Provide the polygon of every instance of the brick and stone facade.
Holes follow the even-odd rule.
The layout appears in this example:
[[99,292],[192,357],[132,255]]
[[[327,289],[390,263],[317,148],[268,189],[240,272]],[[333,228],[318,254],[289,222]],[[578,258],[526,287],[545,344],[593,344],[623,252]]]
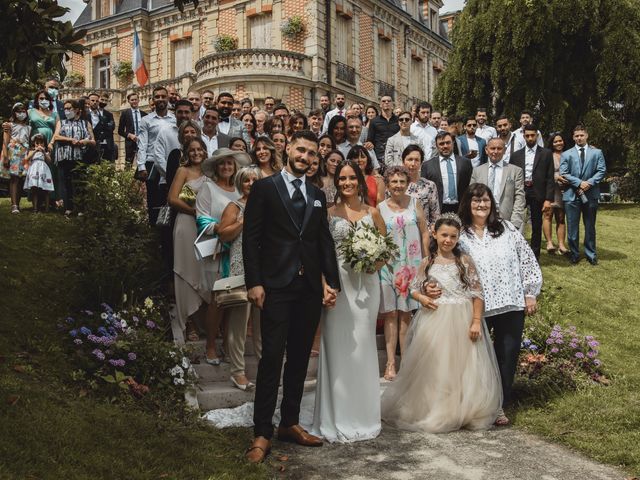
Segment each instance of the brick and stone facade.
[[[438,13],[442,0],[201,0],[196,10],[189,3],[183,14],[178,11],[171,0],[101,0],[99,11],[91,1],[76,22],[76,26],[89,30],[82,43],[88,48],[84,56],[73,54],[66,68],[84,75],[84,84],[64,90],[64,96],[78,96],[93,90],[108,90],[112,97],[112,108],[116,113],[126,107],[126,93],[139,90],[142,106],[147,105],[153,84],[174,85],[183,96],[189,88],[229,91],[240,97],[249,97],[259,106],[268,94],[286,103],[290,108],[305,111],[318,106],[321,94],[344,92],[348,102],[378,103],[380,94],[386,92],[393,94],[396,104],[405,107],[418,100],[430,100],[440,72],[445,68],[451,45],[440,30]],[[134,28],[139,34],[151,83],[141,89],[135,86],[135,77],[116,78],[113,67],[116,62],[131,62]],[[284,21],[301,17],[304,27],[303,32],[286,37],[280,29]],[[234,37],[238,48],[218,53],[214,48],[216,38],[223,35]]]

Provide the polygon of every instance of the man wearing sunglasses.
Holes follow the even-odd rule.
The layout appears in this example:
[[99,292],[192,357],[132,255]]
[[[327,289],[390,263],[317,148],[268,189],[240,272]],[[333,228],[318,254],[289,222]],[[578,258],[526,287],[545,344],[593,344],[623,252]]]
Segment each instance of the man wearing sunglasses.
[[402,165],[402,152],[410,145],[417,145],[424,151],[424,158],[431,158],[431,141],[428,146],[424,144],[423,138],[416,136],[411,133],[411,127],[412,119],[410,111],[401,111],[398,117],[398,121],[400,128],[399,132],[390,137],[387,142],[385,150],[385,163],[387,167],[398,165]]

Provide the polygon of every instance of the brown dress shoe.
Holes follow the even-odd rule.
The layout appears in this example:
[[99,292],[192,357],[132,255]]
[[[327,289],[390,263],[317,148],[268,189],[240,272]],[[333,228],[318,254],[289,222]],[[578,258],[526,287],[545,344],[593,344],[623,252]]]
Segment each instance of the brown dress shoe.
[[245,457],[249,463],[262,463],[267,455],[270,453],[271,447],[271,441],[264,437],[260,436],[255,438],[253,442],[251,447],[245,452]]
[[323,440],[319,437],[310,434],[299,425],[294,425],[290,427],[286,427],[280,426],[277,431],[278,439],[282,441],[296,443],[303,446],[318,447],[323,446]]

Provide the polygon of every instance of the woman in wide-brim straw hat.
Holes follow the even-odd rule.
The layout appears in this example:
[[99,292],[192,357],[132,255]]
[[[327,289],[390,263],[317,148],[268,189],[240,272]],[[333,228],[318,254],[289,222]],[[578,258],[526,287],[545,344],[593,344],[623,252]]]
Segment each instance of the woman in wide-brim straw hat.
[[[210,157],[204,160],[202,164],[202,171],[207,178],[196,197],[196,220],[199,233],[205,230],[208,235],[217,235],[219,223],[225,208],[230,202],[237,201],[241,196],[234,184],[234,179],[238,169],[251,163],[251,158],[245,152],[233,151],[227,148],[220,148]],[[215,342],[223,315],[223,311],[218,308],[212,298],[207,311],[206,320],[206,362],[212,365],[219,365],[221,360],[216,348]],[[210,256],[203,261],[203,282],[211,291],[216,280],[228,276],[228,256],[217,255],[215,259]]]

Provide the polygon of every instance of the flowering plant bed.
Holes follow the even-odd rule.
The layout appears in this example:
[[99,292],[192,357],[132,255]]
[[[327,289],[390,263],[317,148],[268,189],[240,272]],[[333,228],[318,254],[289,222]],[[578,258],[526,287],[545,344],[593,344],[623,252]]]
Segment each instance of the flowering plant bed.
[[116,311],[104,302],[99,313],[84,309],[73,317],[68,317],[61,326],[78,368],[72,374],[73,380],[84,383],[89,388],[115,396],[122,393],[127,393],[139,398],[156,391],[182,398],[186,389],[193,386],[195,378],[186,350],[178,347],[167,338],[168,325],[164,319],[169,317],[162,304],[157,305],[148,297],[142,305]]

